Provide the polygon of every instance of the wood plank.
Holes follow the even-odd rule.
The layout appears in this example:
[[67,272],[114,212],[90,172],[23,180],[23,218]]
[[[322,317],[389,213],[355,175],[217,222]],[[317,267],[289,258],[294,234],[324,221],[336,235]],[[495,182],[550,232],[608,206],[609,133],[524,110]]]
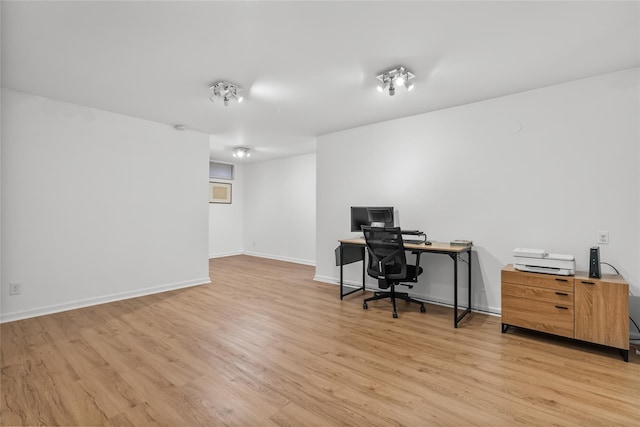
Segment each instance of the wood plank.
[[[447,242],[442,242],[432,241],[429,245],[422,243],[404,243],[404,247],[408,249],[414,249],[427,252],[432,251],[439,251],[455,253],[465,252],[470,249],[470,245],[453,245]],[[361,238],[357,238],[353,239],[342,239],[338,242],[353,245],[364,246],[366,243],[365,239]]]
[[520,329],[501,334],[499,317],[473,313],[455,330],[451,325],[452,308],[429,304],[423,314],[414,305],[399,303],[399,319],[392,319],[390,305],[380,302],[363,311],[361,294],[340,300],[338,287],[313,281],[314,267],[246,256],[210,259],[210,284],[0,325],[2,382],[0,412],[1,425],[119,425],[123,426],[304,425],[481,425],[633,425],[640,416],[637,398],[640,393],[640,357],[630,354],[630,363],[623,363],[616,350]]

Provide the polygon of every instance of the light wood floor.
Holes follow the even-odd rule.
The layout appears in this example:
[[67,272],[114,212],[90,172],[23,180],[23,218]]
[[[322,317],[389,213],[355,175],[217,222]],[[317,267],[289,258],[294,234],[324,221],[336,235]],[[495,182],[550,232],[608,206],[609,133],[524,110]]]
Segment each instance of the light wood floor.
[[502,335],[499,318],[475,313],[465,319],[457,330],[452,327],[452,309],[428,304],[426,313],[420,313],[417,305],[399,304],[399,319],[392,319],[389,302],[372,302],[368,311],[362,310],[362,296],[355,294],[339,301],[338,287],[313,281],[314,268],[242,255],[210,261],[211,284],[1,325],[2,400],[0,410],[2,425],[239,426],[329,426],[333,425],[380,426],[480,425],[485,426],[541,425],[582,426],[640,425],[640,357],[631,354],[629,363],[624,363],[616,351],[515,329]]

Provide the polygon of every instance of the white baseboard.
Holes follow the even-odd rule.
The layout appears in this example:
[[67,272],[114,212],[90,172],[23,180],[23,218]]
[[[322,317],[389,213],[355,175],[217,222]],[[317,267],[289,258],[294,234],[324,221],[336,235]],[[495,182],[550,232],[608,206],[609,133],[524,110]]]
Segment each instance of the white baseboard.
[[306,265],[314,266],[316,265],[315,260],[309,260],[294,258],[278,256],[269,254],[265,254],[247,251],[243,251],[245,255],[257,257],[270,259],[283,261]]
[[334,278],[326,276],[323,276],[315,275],[313,279],[315,281],[316,281],[333,284],[338,284]]
[[187,281],[156,286],[148,288],[91,298],[79,300],[48,306],[32,309],[0,314],[0,323],[8,322],[46,315],[112,302],[179,289],[210,283],[210,278],[206,277]]
[[[336,279],[332,277],[326,276],[322,276],[316,275],[313,280],[325,283],[327,283],[335,285],[339,285],[339,279]],[[345,280],[343,283],[344,286],[353,287],[361,287],[363,283],[355,281]]]
[[[453,307],[453,301],[448,301],[436,299],[420,294],[410,293],[408,294],[412,297],[427,303],[449,307]],[[472,311],[496,316],[500,316],[501,310],[500,308],[492,307],[473,307]],[[322,276],[316,275],[313,280],[317,281],[327,283],[339,286],[339,279],[327,276]],[[362,282],[345,280],[343,283],[344,286],[358,288],[362,286]],[[378,290],[378,288],[371,285],[367,286],[367,290],[374,291]]]
[[231,252],[222,253],[214,254],[209,254],[208,258],[210,259],[226,257],[231,256],[241,255],[245,253],[244,251],[233,251]]
[[233,252],[224,253],[218,254],[209,254],[209,259],[219,258],[240,255],[244,255],[257,257],[276,260],[295,263],[299,264],[315,266],[315,261],[295,258],[278,256],[269,254],[260,253],[248,251],[235,251]]

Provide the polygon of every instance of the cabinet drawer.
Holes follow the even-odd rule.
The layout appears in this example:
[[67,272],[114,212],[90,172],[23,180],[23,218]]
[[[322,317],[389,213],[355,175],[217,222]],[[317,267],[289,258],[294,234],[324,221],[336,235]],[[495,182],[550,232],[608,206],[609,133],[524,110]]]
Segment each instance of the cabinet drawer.
[[574,284],[573,277],[569,277],[549,275],[522,272],[515,270],[502,270],[502,282],[524,285],[528,286],[545,288],[569,292],[573,292],[573,288]]
[[574,337],[574,307],[570,304],[556,303],[512,296],[503,294],[502,299],[502,323],[536,330],[572,338]]
[[574,306],[574,293],[569,291],[544,288],[519,285],[508,283],[502,283],[502,296],[508,295],[509,296],[525,298],[571,306]]

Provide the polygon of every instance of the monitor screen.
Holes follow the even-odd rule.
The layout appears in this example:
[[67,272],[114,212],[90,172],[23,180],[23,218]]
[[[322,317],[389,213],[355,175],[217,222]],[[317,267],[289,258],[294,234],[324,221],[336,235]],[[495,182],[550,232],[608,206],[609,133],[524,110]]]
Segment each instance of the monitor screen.
[[358,232],[362,230],[361,225],[369,225],[390,227],[394,227],[393,207],[351,207],[351,232]]
[[387,207],[385,208],[368,208],[368,218],[371,226],[378,227],[393,227],[394,223],[393,216],[393,207]]

